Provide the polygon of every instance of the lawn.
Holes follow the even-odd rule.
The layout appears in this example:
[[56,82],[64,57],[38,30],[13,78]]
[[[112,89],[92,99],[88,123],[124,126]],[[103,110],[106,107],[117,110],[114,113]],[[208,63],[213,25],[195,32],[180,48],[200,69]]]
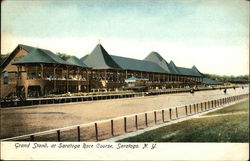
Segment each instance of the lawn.
[[[201,117],[192,119],[178,123],[170,125],[138,135],[134,137],[130,137],[119,141],[122,142],[249,142],[249,134],[248,136],[249,128],[249,118],[248,113],[237,113],[230,115],[225,115],[213,117]],[[216,114],[217,115],[223,112],[224,113],[229,113],[236,112],[248,111],[249,105],[249,101],[245,101],[234,105],[229,106],[224,109],[218,110]]]
[[219,110],[212,112],[211,112],[205,115],[223,114],[230,113],[244,112],[248,112],[249,110],[249,99],[247,100],[242,102],[236,103],[238,104],[231,105]]

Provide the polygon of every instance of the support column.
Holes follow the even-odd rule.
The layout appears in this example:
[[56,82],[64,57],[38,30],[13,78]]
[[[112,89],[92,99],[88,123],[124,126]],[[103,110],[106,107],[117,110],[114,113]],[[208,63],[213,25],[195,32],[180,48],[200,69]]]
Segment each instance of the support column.
[[41,90],[41,96],[44,96],[44,84],[43,84],[40,86]]
[[125,74],[126,80],[128,76],[128,73],[126,69]]
[[29,72],[28,67],[25,63],[25,70],[27,74],[27,81],[29,78]]
[[104,70],[104,79],[106,82],[107,78],[107,72],[108,71]]
[[77,73],[77,93],[78,93],[80,88],[79,83],[79,79],[80,71],[78,66],[77,70],[78,68]]
[[38,67],[36,63],[36,78],[38,78]]
[[86,69],[86,78],[85,76],[87,82],[88,81],[89,81],[88,69]]
[[[18,65],[17,67],[17,80],[21,79],[20,78],[20,69]],[[2,79],[1,76],[0,79]],[[1,84],[1,83],[0,82],[0,84]],[[1,96],[1,95],[0,94],[0,96]]]
[[116,80],[118,83],[119,80],[119,76],[118,78],[119,73],[117,69],[116,74]]
[[67,66],[67,73],[66,84],[67,92],[69,92],[69,66]]
[[41,64],[41,77],[43,80],[44,76],[44,66],[45,65]]
[[54,85],[54,92],[56,92],[56,65],[54,63],[53,67],[53,71]]
[[28,97],[28,85],[26,85],[24,86],[25,90],[25,99],[29,98]]

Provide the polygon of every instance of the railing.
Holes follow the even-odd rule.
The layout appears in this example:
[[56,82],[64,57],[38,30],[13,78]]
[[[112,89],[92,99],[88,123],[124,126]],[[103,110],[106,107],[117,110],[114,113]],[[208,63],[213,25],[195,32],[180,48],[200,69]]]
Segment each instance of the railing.
[[[144,92],[138,92],[118,94],[95,95],[85,96],[77,96],[63,97],[43,98],[34,98],[21,101],[19,100],[8,100],[2,101],[0,102],[1,107],[7,107],[26,106],[36,105],[45,104],[49,104],[68,103],[75,102],[92,101],[99,100],[127,98],[133,97],[148,96],[166,94],[170,94],[179,93],[190,92],[190,89],[177,89],[175,90],[164,90],[160,91]],[[220,89],[218,88],[205,88],[203,89],[197,89],[193,91],[196,91],[213,90]],[[234,87],[225,87],[228,89]]]
[[20,136],[4,139],[1,141],[98,141],[106,139],[123,134],[152,126],[158,124],[172,121],[177,119],[191,116],[200,113],[214,109],[223,105],[229,104],[249,97],[249,93],[243,94],[234,96],[226,97],[188,105],[163,109],[134,114],[95,122],[67,127],[41,132]]

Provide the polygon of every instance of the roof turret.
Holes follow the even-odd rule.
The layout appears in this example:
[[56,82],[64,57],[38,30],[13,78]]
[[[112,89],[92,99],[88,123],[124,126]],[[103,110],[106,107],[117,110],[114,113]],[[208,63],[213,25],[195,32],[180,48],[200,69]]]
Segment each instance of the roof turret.
[[101,44],[98,44],[92,52],[88,55],[84,61],[84,62],[87,66],[92,67],[95,69],[121,69],[121,68],[112,58],[108,53],[103,47]]
[[171,73],[169,66],[166,60],[158,53],[153,51],[154,52],[152,52],[145,58],[144,59],[144,60],[153,62],[157,64],[161,67],[167,72],[165,73]]

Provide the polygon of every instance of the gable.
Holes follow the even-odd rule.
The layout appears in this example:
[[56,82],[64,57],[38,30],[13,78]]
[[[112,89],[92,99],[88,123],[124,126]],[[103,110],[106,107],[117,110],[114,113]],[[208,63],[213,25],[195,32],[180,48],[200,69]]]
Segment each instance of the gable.
[[20,59],[29,53],[25,50],[19,47],[21,46],[18,46],[9,56],[1,65],[1,70],[0,70],[1,72],[6,71],[10,72],[13,71],[17,71],[17,67],[14,65],[12,65],[12,63]]

